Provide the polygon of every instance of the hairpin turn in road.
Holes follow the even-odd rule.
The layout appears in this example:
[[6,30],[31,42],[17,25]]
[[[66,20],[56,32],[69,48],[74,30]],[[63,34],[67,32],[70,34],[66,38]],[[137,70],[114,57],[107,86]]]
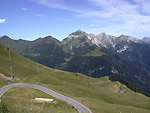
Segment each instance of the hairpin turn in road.
[[15,87],[28,87],[40,90],[41,91],[47,93],[47,94],[52,96],[56,98],[66,102],[72,105],[77,109],[78,109],[79,113],[92,113],[87,107],[80,103],[70,98],[56,92],[52,90],[45,87],[39,85],[25,84],[10,84],[12,85],[8,85],[0,89],[0,96],[1,98],[3,94],[9,89]]

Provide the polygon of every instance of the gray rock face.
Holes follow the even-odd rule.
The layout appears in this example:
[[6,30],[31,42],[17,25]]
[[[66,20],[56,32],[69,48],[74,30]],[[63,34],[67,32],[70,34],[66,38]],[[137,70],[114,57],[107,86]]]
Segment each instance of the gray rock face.
[[147,43],[150,43],[150,37],[145,37],[141,40]]
[[142,41],[133,37],[122,35],[118,37],[112,36],[102,32],[102,33],[96,35],[94,34],[89,34],[83,31],[79,30],[77,30],[77,31],[71,34],[65,39],[64,38],[63,43],[66,44],[67,42],[71,43],[69,42],[74,42],[75,40],[84,38],[88,41],[87,42],[91,41],[93,45],[94,44],[97,45],[99,47],[111,48],[115,48],[117,44],[122,43],[122,42],[127,43],[132,42],[139,43]]

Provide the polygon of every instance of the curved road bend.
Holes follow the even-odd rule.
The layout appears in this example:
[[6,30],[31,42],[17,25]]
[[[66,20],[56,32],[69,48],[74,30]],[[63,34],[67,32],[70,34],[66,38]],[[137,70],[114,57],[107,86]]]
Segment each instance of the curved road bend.
[[52,90],[45,87],[43,87],[39,85],[24,84],[10,84],[12,85],[8,85],[0,89],[0,97],[9,89],[15,87],[28,87],[40,90],[41,91],[47,93],[47,94],[52,96],[56,98],[66,102],[72,105],[77,109],[78,109],[79,113],[92,113],[87,107],[80,103],[70,98],[56,92]]

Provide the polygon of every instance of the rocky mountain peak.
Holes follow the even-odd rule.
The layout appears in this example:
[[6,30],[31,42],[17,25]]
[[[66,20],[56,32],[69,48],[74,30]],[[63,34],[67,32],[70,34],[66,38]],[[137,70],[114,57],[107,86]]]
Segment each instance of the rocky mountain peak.
[[138,39],[130,36],[124,35],[123,34],[121,35],[118,37],[117,37],[120,41],[124,41],[128,42],[133,41],[131,42],[139,43],[141,41]]
[[77,35],[78,36],[87,35],[87,33],[81,30],[78,30],[74,32],[69,35]]
[[141,40],[147,43],[150,43],[150,37],[145,37],[142,39]]
[[97,36],[102,37],[106,36],[106,33],[104,32],[97,34]]
[[6,35],[0,37],[1,38],[2,38],[5,39],[3,38],[7,39],[11,39]]
[[74,42],[79,42],[76,40],[80,39],[79,40],[83,38],[87,38],[89,40],[94,44],[100,47],[110,48],[111,47],[115,48],[115,45],[121,42],[127,43],[131,42],[140,43],[140,40],[133,37],[127,36],[128,35],[123,35],[123,34],[118,37],[113,36],[109,35],[107,35],[107,34],[103,32],[98,34],[87,34],[86,32],[79,30],[78,30],[74,32],[69,35],[63,42],[66,43],[66,41],[73,41],[74,39]]
[[78,34],[87,33],[81,30],[78,30],[72,33],[80,33]]
[[63,39],[66,40],[67,39],[70,40],[78,38],[82,38],[88,35],[86,32],[79,30],[76,31],[70,34],[69,35],[66,39]]
[[49,43],[53,41],[53,42],[60,43],[60,41],[55,38],[51,36],[48,36],[44,37],[40,37],[32,42],[39,43]]

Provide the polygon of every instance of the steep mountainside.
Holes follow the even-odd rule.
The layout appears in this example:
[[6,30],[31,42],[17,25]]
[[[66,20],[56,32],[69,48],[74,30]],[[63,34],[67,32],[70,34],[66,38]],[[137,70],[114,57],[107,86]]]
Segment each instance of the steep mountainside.
[[66,38],[62,41],[62,47],[64,48],[64,52],[65,51],[72,53],[72,55],[83,55],[89,52],[94,49],[94,45],[92,44],[91,40],[89,40],[87,36],[88,34],[82,31],[78,30],[78,31],[72,33]]
[[54,68],[56,66],[57,68],[57,65],[65,61],[64,59],[67,58],[68,54],[65,53],[60,46],[61,44],[61,42],[54,38],[50,36],[48,36],[44,38],[39,38],[33,41],[26,41],[21,39],[17,40],[13,40],[6,36],[4,36],[0,38],[0,44],[2,44],[8,47],[8,44],[11,49],[28,58],[35,61]]
[[[150,94],[150,88],[148,87],[150,84],[150,70],[149,72],[150,66],[150,45],[145,43],[141,40],[128,36],[122,35],[118,37],[111,36],[104,33],[101,33],[97,35],[92,34],[88,34],[80,30],[80,34],[81,35],[77,34],[78,38],[82,38],[82,34],[94,44],[98,46],[99,48],[105,55],[98,57],[90,56],[92,57],[80,56],[75,56],[68,62],[66,68],[65,66],[64,70],[75,72],[81,72],[81,67],[83,73],[89,76],[98,77],[109,75],[109,76],[114,75],[120,76],[124,79],[132,83],[141,90],[141,92],[148,94]],[[65,42],[68,38],[71,42],[73,40],[75,36],[71,37],[73,39],[70,39],[70,36],[62,42],[65,44]]]
[[10,47],[17,52],[26,57],[50,67],[68,71],[75,72],[80,72],[90,76],[98,78],[103,76],[107,76],[116,75],[126,80],[134,85],[143,93],[147,95],[150,95],[150,57],[150,45],[144,41],[128,36],[122,35],[118,37],[108,35],[105,33],[101,33],[97,35],[93,34],[89,34],[83,31],[79,30],[72,33],[66,38],[61,42],[54,38],[49,36],[44,38],[40,38],[34,41],[17,40],[13,40],[5,36],[0,38],[0,43],[6,46],[10,43]]

